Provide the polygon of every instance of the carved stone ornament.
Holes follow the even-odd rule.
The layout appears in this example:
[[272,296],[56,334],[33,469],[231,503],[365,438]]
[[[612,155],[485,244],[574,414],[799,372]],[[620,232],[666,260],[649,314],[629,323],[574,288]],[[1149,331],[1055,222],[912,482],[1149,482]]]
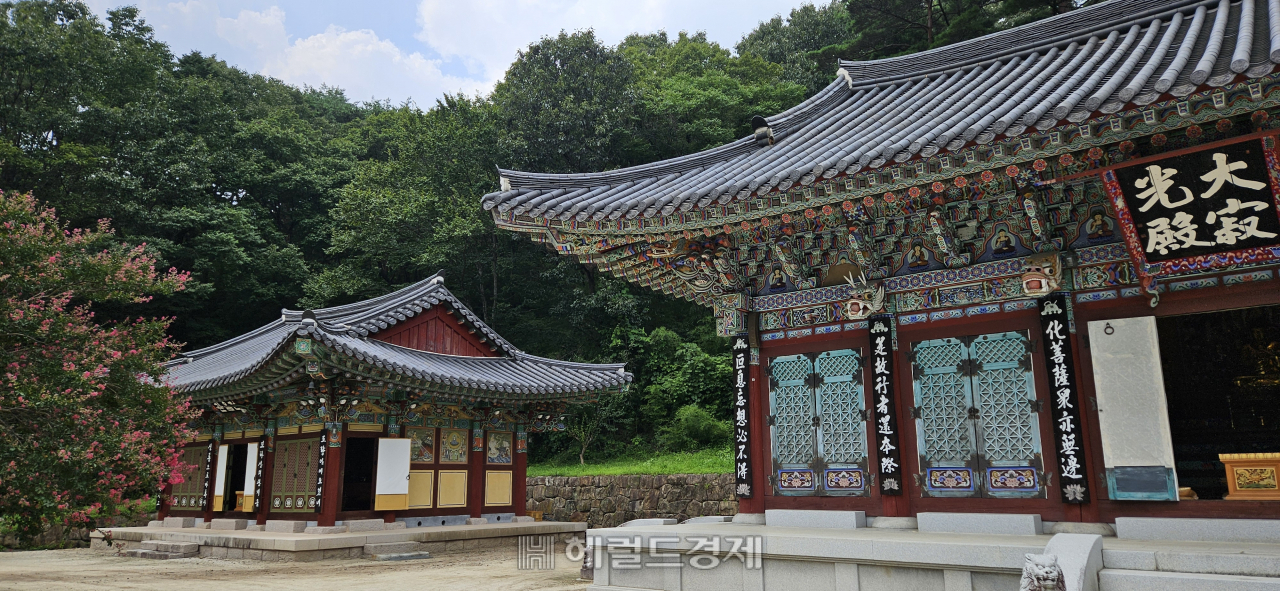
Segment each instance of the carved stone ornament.
[[1019,591],[1066,591],[1065,577],[1055,555],[1049,554],[1026,554],[1026,561],[1023,568]]
[[1029,296],[1037,297],[1047,295],[1059,289],[1062,277],[1062,269],[1061,260],[1058,253],[1054,252],[1036,254],[1028,257],[1022,277],[1023,292]]
[[872,315],[883,311],[886,297],[884,283],[877,281],[873,285],[868,282],[864,274],[856,279],[850,274],[845,277],[849,285],[855,289],[849,299],[841,303],[846,320],[858,320],[867,318]]

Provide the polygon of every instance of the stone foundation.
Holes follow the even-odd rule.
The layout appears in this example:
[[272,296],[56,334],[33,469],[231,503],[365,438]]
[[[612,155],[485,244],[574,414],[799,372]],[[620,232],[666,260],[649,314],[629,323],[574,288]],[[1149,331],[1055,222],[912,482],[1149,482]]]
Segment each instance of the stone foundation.
[[734,491],[735,481],[732,474],[680,474],[676,475],[632,475],[577,477],[528,477],[527,482],[527,510],[543,512],[545,520],[586,522],[591,527],[613,527],[634,519],[657,518],[673,518],[681,521],[694,517],[713,515],[736,515],[738,503]]

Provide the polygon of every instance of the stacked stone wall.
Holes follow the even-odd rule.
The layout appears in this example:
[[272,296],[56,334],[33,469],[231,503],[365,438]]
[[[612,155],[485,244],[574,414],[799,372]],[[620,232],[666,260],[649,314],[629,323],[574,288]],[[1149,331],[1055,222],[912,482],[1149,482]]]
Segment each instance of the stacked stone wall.
[[732,474],[679,474],[675,475],[633,475],[566,477],[527,477],[527,510],[542,511],[545,520],[586,522],[591,527],[612,527],[633,519],[650,518],[673,518],[681,520],[699,516],[718,515],[736,515],[738,503],[734,493],[735,481]]

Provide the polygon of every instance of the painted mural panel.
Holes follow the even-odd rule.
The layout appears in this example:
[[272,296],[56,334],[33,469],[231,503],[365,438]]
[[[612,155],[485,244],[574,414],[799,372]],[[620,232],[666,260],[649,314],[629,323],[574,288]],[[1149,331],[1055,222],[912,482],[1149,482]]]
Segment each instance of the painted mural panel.
[[511,464],[513,445],[512,439],[513,433],[508,431],[488,432],[488,440],[486,450],[486,462],[490,464]]
[[458,464],[467,463],[468,457],[469,433],[468,429],[442,429],[440,433],[439,463]]
[[410,457],[410,461],[416,463],[431,463],[435,461],[435,435],[436,429],[429,427],[406,427],[406,436],[411,442]]

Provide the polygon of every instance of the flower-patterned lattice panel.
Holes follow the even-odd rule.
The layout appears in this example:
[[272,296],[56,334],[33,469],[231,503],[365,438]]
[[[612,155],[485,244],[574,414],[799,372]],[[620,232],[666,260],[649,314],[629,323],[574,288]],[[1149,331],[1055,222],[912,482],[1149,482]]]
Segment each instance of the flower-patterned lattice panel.
[[1001,465],[1028,465],[1034,462],[1040,451],[1038,422],[1032,406],[1035,396],[1026,336],[1022,333],[1012,332],[983,335],[974,340],[971,347],[973,359],[979,363],[973,379],[974,395],[980,421],[981,451],[985,462]]
[[866,457],[866,442],[865,423],[863,419],[864,397],[861,375],[861,354],[856,350],[840,350],[822,353],[816,360],[816,370],[821,382],[816,394],[822,437],[821,455],[828,464],[857,464]]
[[915,398],[918,414],[919,435],[924,460],[934,465],[963,466],[971,459],[975,448],[968,413],[971,402],[969,379],[960,373],[961,362],[967,358],[965,346],[957,339],[938,339],[917,343],[914,348]]
[[815,452],[813,422],[814,413],[812,390],[808,383],[813,367],[812,362],[805,356],[776,357],[770,365],[771,379],[771,409],[774,420],[774,456],[781,465],[808,465],[812,460]]

